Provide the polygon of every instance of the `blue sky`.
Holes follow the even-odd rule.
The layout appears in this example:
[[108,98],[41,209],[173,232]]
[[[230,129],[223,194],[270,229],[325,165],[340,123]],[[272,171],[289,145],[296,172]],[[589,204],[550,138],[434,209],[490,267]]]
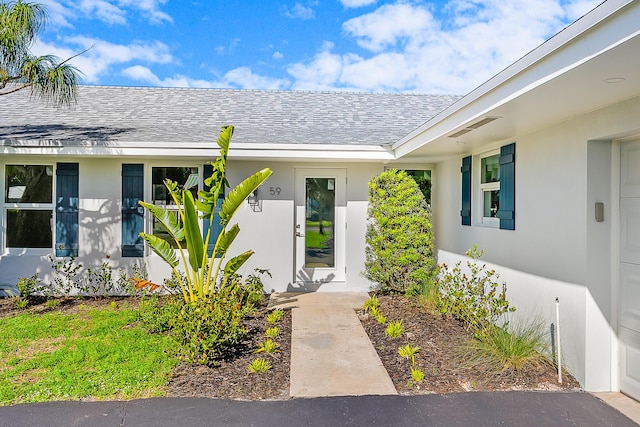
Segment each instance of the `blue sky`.
[[411,0],[303,0],[299,1],[233,0],[35,0],[48,8],[48,22],[33,51],[38,54],[52,54],[67,58],[92,46],[90,50],[72,61],[84,74],[84,84],[104,85],[297,90],[341,90],[375,92],[407,92],[437,94],[465,94],[528,52],[596,6],[601,0],[445,0],[433,1]]

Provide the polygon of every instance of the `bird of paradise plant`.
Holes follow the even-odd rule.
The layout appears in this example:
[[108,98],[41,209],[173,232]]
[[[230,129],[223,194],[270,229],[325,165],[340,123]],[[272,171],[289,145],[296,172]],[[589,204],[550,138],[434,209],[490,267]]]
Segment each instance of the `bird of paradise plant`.
[[[140,236],[148,243],[150,248],[170,266],[179,283],[185,302],[193,302],[207,297],[227,285],[229,281],[254,252],[250,250],[232,258],[222,266],[230,246],[240,231],[237,223],[230,226],[230,221],[241,205],[273,172],[268,168],[262,169],[233,188],[224,199],[219,212],[221,231],[217,237],[211,257],[207,252],[211,236],[211,225],[203,238],[199,224],[201,218],[209,219],[209,224],[213,224],[216,205],[219,197],[229,185],[226,176],[226,166],[229,147],[234,130],[234,126],[223,126],[217,141],[221,155],[211,163],[213,170],[211,176],[204,179],[209,190],[199,190],[197,200],[188,188],[180,188],[177,182],[167,179],[164,183],[178,208],[179,219],[170,211],[163,207],[142,201],[138,202],[154,216],[175,243],[179,257],[168,241],[158,236],[142,232]],[[186,278],[179,274],[177,269],[181,262],[186,274]]]

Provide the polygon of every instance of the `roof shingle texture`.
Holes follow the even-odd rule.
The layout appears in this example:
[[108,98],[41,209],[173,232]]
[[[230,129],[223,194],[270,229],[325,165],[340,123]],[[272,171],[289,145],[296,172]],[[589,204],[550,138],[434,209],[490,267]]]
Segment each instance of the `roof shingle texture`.
[[31,97],[28,89],[0,97],[0,142],[38,140],[53,140],[61,143],[104,142],[209,143],[217,138],[221,126],[231,124],[236,127],[234,143],[388,145],[397,141],[457,100],[460,97],[441,95],[386,94],[342,92],[316,92],[161,88],[80,86],[78,94],[78,103],[72,108],[55,108]]

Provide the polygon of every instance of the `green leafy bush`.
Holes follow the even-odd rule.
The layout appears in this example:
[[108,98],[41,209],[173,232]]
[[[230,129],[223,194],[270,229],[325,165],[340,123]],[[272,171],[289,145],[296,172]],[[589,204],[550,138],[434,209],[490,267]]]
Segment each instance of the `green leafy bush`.
[[170,331],[181,309],[182,304],[182,300],[175,296],[170,296],[162,298],[154,294],[144,296],[141,298],[138,309],[138,316],[146,330],[152,333],[158,333]]
[[369,183],[369,195],[368,222],[366,234],[366,255],[364,276],[373,283],[376,290],[385,293],[420,293],[435,286],[436,264],[434,253],[434,240],[430,218],[430,209],[415,181],[406,172],[393,169],[374,177]]
[[24,298],[28,298],[35,293],[41,291],[41,286],[38,277],[37,273],[30,277],[22,277],[18,280],[17,285],[20,297]]
[[515,307],[511,307],[506,298],[506,283],[498,284],[499,274],[493,270],[489,270],[486,265],[478,263],[479,258],[483,255],[485,251],[479,251],[476,245],[465,253],[472,259],[466,262],[470,273],[469,276],[462,270],[460,261],[451,269],[445,265],[442,266],[442,273],[440,281],[440,312],[447,313],[460,320],[470,329],[478,331],[496,323],[504,314],[515,311]]
[[237,286],[227,286],[206,297],[183,303],[176,317],[171,330],[177,341],[181,344],[182,354],[188,362],[206,364],[215,364],[216,358],[239,343],[246,333],[241,320],[253,310],[253,306],[241,303],[242,295]]

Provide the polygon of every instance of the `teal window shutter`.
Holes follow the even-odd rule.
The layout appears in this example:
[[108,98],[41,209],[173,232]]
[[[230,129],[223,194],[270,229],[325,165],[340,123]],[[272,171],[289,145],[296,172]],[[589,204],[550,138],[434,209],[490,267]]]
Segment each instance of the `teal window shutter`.
[[497,215],[500,221],[500,229],[511,230],[515,230],[515,142],[501,147],[499,160],[500,176],[499,209]]
[[78,214],[79,210],[78,206],[79,194],[79,170],[78,163],[58,163],[56,169],[56,234],[55,253],[57,257],[78,257]]
[[473,157],[469,156],[462,159],[461,174],[462,172],[462,208],[460,214],[462,218],[462,225],[471,226],[471,170],[472,158]]
[[144,164],[122,164],[122,257],[144,257],[144,247],[143,240],[139,233],[144,231],[144,209],[137,203],[144,198]]
[[[212,256],[216,241],[222,230],[220,223],[220,217],[219,213],[224,199],[224,187],[223,191],[220,195],[216,203],[216,207],[214,213],[214,217],[213,224],[210,224],[210,220],[208,218],[204,218],[203,223],[203,241],[206,237],[209,227],[212,227],[211,232],[210,239],[208,243],[207,250],[209,256]],[[203,170],[203,179],[211,176],[213,172],[213,168],[211,164],[205,164]],[[210,190],[210,187],[203,183],[203,187],[205,191]]]

